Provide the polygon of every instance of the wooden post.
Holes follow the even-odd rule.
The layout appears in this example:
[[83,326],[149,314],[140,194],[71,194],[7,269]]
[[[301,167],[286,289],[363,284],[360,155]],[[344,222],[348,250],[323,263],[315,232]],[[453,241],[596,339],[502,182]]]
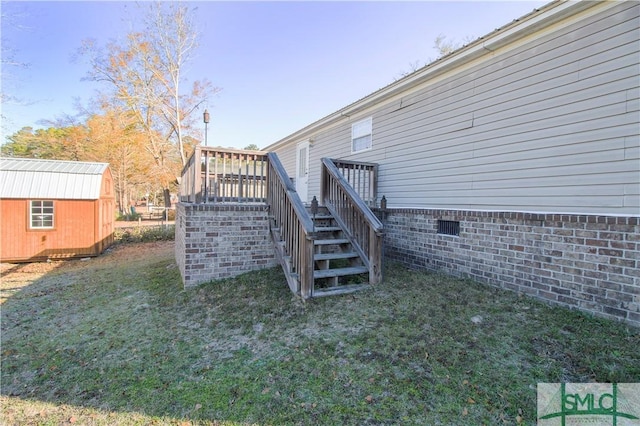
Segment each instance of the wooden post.
[[202,188],[201,185],[201,148],[197,146],[193,157],[194,160],[193,167],[194,183],[193,181],[194,197],[194,203],[200,203],[202,194],[201,193]]
[[300,273],[301,297],[306,300],[313,297],[314,283],[314,245],[313,240],[310,235],[305,235],[304,240],[301,245],[301,263],[302,267]]
[[209,184],[210,180],[209,175],[210,175],[209,164],[209,152],[205,150],[204,154],[205,164],[205,170],[204,193],[204,201],[206,204],[209,200]]
[[378,164],[375,164],[372,168],[372,178],[371,176],[372,181],[370,184],[372,187],[372,196],[373,206],[377,206],[377,202],[378,180],[379,168]]
[[382,235],[378,234],[371,226],[369,229],[369,280],[371,285],[382,283]]

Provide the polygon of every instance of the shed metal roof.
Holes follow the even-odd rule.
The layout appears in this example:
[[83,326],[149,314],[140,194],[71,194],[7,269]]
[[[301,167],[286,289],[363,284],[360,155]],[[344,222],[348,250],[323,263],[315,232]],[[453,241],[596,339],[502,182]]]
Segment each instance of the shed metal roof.
[[0,158],[0,198],[61,199],[91,200],[100,198],[102,176],[108,167],[107,163],[80,162],[68,161],[16,158]]

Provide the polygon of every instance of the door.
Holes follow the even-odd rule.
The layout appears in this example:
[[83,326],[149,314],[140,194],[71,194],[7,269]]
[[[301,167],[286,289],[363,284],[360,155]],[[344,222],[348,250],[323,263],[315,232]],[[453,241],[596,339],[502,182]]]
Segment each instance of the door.
[[299,142],[297,146],[296,169],[296,175],[295,179],[296,189],[303,203],[308,203],[308,186],[309,164],[309,141]]

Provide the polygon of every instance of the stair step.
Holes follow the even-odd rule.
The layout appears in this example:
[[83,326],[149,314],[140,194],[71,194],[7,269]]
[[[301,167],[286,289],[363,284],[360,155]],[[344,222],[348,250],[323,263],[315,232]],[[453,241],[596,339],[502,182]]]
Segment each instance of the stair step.
[[340,231],[343,230],[339,227],[333,227],[329,226],[325,227],[320,226],[316,226],[314,229],[318,232],[327,232]]
[[353,252],[346,252],[342,253],[322,253],[314,254],[314,260],[332,260],[343,259],[358,258],[359,256],[357,253]]
[[322,278],[326,278],[342,276],[362,274],[368,272],[368,268],[364,266],[360,266],[356,267],[352,267],[331,269],[319,270],[314,270],[314,279]]
[[314,216],[311,214],[310,213],[311,218],[315,220],[326,220],[333,219],[333,216],[329,214],[317,214]]
[[371,286],[368,284],[355,284],[351,285],[347,285],[332,287],[321,289],[314,289],[313,296],[314,297],[332,296],[335,295],[352,293],[358,291],[370,288]]
[[350,242],[348,239],[316,239],[318,240],[314,240],[314,244],[317,245],[333,245],[346,244]]

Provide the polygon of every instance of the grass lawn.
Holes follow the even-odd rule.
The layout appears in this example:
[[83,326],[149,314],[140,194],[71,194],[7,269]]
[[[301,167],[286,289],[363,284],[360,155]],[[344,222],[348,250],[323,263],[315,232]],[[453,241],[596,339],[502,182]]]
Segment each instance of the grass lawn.
[[537,302],[529,298],[468,281],[386,265],[384,284],[360,293],[302,302],[291,295],[280,269],[270,269],[184,291],[173,258],[173,241],[120,245],[96,260],[10,267],[3,272],[1,404],[3,424],[185,424],[273,424],[372,425],[376,424],[447,425],[535,424],[537,382],[640,382],[640,330],[614,322]]

